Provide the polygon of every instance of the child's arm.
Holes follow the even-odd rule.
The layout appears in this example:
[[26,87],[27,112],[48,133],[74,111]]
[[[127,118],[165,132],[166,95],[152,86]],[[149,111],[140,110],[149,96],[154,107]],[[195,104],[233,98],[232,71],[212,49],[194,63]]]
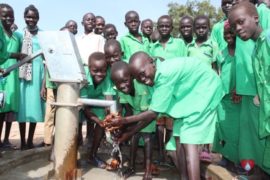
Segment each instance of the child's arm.
[[147,111],[146,111],[136,115],[125,117],[117,117],[112,120],[109,124],[109,126],[118,126],[126,124],[134,123],[135,122],[146,121],[149,123],[144,126],[144,127],[149,124],[152,120],[156,118],[158,114],[156,112],[149,110]]
[[102,123],[97,116],[93,113],[92,113],[90,109],[86,107],[84,110],[84,113],[86,117],[90,120],[94,121],[96,123],[101,127],[103,127],[103,124]]

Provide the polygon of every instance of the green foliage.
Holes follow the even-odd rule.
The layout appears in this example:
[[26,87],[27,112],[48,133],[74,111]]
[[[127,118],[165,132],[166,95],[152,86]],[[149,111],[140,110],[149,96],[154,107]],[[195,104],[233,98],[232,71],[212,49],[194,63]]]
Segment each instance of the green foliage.
[[212,5],[210,4],[210,0],[204,0],[200,1],[196,0],[187,0],[187,1],[185,5],[181,5],[177,3],[169,3],[168,5],[169,9],[168,14],[172,17],[174,25],[173,34],[173,36],[178,37],[179,35],[179,22],[181,17],[185,15],[189,15],[193,17],[195,17],[198,15],[204,15],[208,16],[210,20],[211,26],[215,23],[222,19],[223,15],[221,8],[216,8]]

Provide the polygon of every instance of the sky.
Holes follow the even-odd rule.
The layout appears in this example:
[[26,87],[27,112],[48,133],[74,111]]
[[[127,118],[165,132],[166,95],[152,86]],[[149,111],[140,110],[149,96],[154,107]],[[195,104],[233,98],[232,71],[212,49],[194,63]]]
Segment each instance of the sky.
[[[159,17],[168,13],[168,3],[175,2],[179,4],[182,4],[186,2],[185,0],[177,0],[179,1],[171,0],[5,0],[4,2],[12,6],[14,10],[15,14],[15,22],[19,28],[19,30],[23,29],[25,26],[23,15],[25,7],[31,4],[35,5],[39,9],[40,19],[38,25],[40,29],[45,30],[58,30],[63,27],[66,22],[71,19],[75,20],[78,24],[78,33],[83,33],[83,28],[81,22],[83,15],[89,12],[91,12],[96,15],[100,15],[104,17],[107,23],[111,23],[116,25],[120,37],[127,33],[127,29],[124,25],[124,17],[126,12],[130,10],[134,10],[138,12],[141,20],[148,18],[152,19],[153,21],[157,21],[158,17]],[[220,4],[220,0],[210,0],[211,4],[212,4],[218,8]]]

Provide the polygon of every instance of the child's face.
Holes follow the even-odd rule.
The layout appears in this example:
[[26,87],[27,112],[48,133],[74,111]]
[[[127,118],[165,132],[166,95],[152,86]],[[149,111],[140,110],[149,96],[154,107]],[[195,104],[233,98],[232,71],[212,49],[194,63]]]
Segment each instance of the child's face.
[[67,25],[67,27],[69,31],[70,32],[75,35],[77,34],[77,23],[73,21],[70,21]]
[[134,13],[130,13],[126,19],[125,24],[125,25],[128,29],[130,33],[138,33],[138,30],[140,25],[140,21],[138,16],[136,16],[138,15]]
[[256,31],[258,27],[258,16],[252,16],[243,8],[239,8],[235,10],[229,15],[229,21],[233,30],[236,32],[237,36],[239,36],[244,41],[254,37]]
[[224,31],[224,37],[225,41],[229,44],[227,45],[231,45],[235,44],[235,41],[236,35],[232,29],[230,28],[225,28]]
[[221,5],[222,10],[225,15],[227,16],[229,11],[230,11],[231,8],[233,4],[233,0],[222,0]]
[[150,21],[144,21],[146,22],[142,23],[141,28],[141,30],[144,35],[148,37],[150,37],[151,33],[152,35],[153,29],[153,23]]
[[107,40],[112,39],[116,39],[116,38],[118,34],[115,28],[111,27],[104,29],[104,38]]
[[92,32],[95,27],[96,20],[94,15],[90,13],[86,14],[83,18],[82,24],[84,27],[85,31],[90,32]]
[[191,19],[187,18],[183,19],[180,21],[180,26],[179,30],[182,36],[182,37],[186,38],[184,37],[192,37],[193,29],[193,23]]
[[37,27],[36,26],[37,24],[39,19],[38,16],[34,11],[30,10],[26,13],[26,14],[24,18],[25,20],[26,25],[30,27],[31,28]]
[[166,18],[163,18],[159,20],[158,23],[157,28],[161,36],[161,37],[165,37],[169,36],[172,30],[172,23],[170,19]]
[[8,8],[2,8],[0,12],[1,12],[0,15],[3,27],[7,30],[11,30],[11,27],[14,22],[14,13],[12,9]]
[[89,68],[89,70],[95,84],[99,84],[105,79],[107,71],[107,64],[105,58],[104,60],[94,61],[96,60],[90,61]]
[[136,72],[134,73],[136,80],[137,80],[142,83],[149,86],[153,86],[154,84],[154,79],[156,70],[155,65],[153,61],[153,59],[151,59],[151,61],[146,63],[140,67],[140,69]]
[[196,36],[198,37],[196,38],[206,38],[208,36],[209,28],[208,21],[206,19],[200,18],[202,19],[197,19],[195,22],[194,28]]
[[122,53],[119,47],[114,46],[110,46],[106,49],[105,50],[105,56],[107,61],[110,66],[112,66],[112,64],[116,62],[121,60],[122,58]]
[[103,33],[103,29],[105,25],[105,21],[101,18],[96,18],[96,22],[95,31],[96,34],[102,34]]
[[113,79],[115,85],[117,89],[126,94],[130,94],[133,88],[133,80],[128,70],[121,70],[123,71],[118,71],[115,75]]

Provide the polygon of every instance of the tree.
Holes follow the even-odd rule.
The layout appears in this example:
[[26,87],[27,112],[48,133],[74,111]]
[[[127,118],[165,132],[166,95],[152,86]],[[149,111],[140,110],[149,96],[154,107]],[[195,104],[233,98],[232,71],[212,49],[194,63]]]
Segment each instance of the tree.
[[172,17],[174,26],[173,32],[173,36],[178,37],[179,35],[179,22],[181,17],[185,15],[189,15],[193,17],[195,17],[198,15],[204,15],[208,16],[210,20],[211,26],[215,23],[219,21],[224,16],[222,11],[221,8],[216,8],[212,5],[210,4],[210,0],[196,1],[198,0],[187,0],[186,4],[184,5],[180,5],[177,3],[169,3],[168,6],[169,7],[168,14]]

